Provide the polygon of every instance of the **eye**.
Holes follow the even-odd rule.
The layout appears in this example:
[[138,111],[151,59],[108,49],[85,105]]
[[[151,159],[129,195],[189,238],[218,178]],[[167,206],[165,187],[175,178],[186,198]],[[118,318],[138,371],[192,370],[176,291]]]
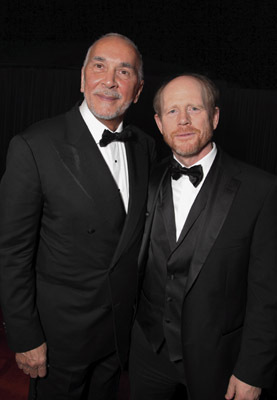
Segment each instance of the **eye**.
[[94,64],[94,68],[98,70],[103,69],[104,68],[103,64],[99,63],[95,63],[97,64]]
[[176,113],[176,109],[172,109],[168,111],[168,114],[172,114]]
[[131,74],[130,70],[126,69],[120,69],[119,68],[118,73],[123,79],[128,79],[131,75]]
[[188,113],[193,114],[199,114],[202,110],[202,108],[194,106],[188,106],[187,111]]

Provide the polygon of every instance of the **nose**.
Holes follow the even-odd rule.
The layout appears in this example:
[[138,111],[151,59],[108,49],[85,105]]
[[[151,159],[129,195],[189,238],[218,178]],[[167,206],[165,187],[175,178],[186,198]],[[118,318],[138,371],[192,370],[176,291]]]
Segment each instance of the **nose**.
[[178,124],[183,125],[191,124],[191,117],[189,113],[188,114],[187,110],[182,110],[184,111],[180,112]]
[[102,82],[107,88],[114,88],[118,86],[117,84],[116,77],[116,71],[115,71],[112,69],[108,69],[106,72]]

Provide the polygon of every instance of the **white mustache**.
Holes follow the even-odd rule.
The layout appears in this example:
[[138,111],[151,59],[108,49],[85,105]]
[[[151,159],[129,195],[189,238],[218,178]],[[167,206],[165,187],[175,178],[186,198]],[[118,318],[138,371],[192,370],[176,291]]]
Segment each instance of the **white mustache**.
[[101,91],[102,90],[98,90],[93,93],[94,94],[98,94],[103,95],[108,97],[112,97],[117,99],[121,99],[122,97],[118,92],[114,91],[107,90]]

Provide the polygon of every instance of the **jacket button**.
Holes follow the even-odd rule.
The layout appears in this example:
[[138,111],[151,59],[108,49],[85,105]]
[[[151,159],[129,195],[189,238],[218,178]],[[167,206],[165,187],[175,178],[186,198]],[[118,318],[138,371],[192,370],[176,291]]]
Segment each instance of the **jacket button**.
[[147,218],[149,216],[149,212],[146,212],[145,215]]
[[167,297],[166,301],[169,302],[171,302],[173,299],[171,297]]
[[87,231],[88,234],[91,234],[95,232],[95,229],[91,228],[90,227]]

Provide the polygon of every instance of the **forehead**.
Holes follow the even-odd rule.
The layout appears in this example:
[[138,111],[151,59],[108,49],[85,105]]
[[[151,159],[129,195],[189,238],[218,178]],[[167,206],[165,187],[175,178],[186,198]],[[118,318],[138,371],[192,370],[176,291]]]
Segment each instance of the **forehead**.
[[99,57],[109,61],[117,62],[121,63],[123,62],[127,62],[133,65],[138,65],[138,57],[136,52],[132,45],[125,40],[121,38],[115,37],[108,37],[99,40],[93,45],[90,51],[89,56],[89,60],[91,60],[95,57]]
[[161,97],[161,104],[166,105],[169,103],[178,103],[176,104],[193,103],[201,104],[204,102],[203,95],[203,89],[201,83],[196,79],[192,77],[178,77],[173,80],[167,84],[162,92]]

